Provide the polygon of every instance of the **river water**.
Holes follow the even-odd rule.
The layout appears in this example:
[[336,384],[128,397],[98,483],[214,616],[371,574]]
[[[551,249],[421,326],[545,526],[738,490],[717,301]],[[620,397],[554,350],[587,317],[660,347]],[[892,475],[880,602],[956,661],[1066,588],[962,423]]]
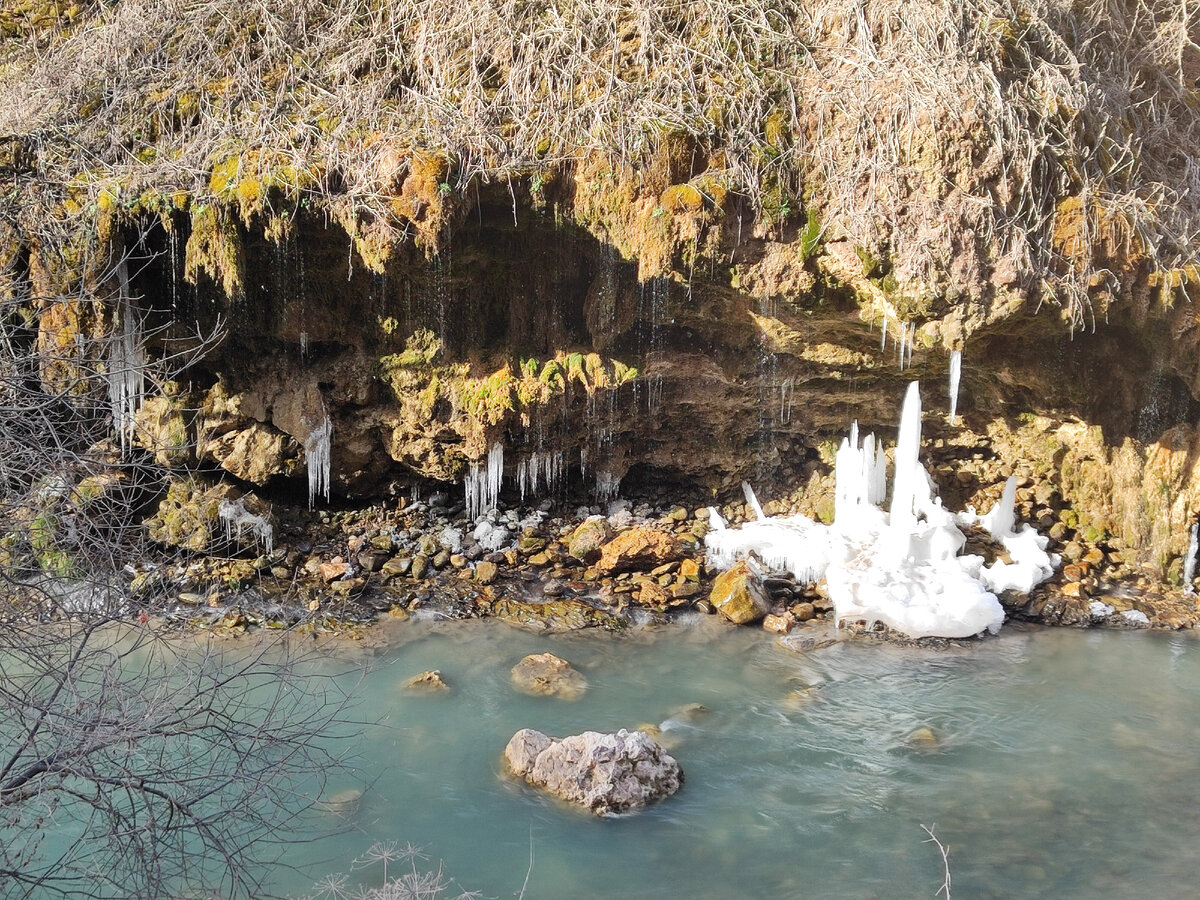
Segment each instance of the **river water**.
[[[281,868],[277,887],[299,895],[326,873],[343,870],[375,841],[423,844],[430,868],[441,864],[459,888],[501,898],[524,892],[526,898],[934,897],[944,880],[943,860],[921,825],[930,826],[948,848],[953,897],[1194,897],[1200,828],[1200,643],[1186,634],[1005,628],[998,636],[945,649],[922,649],[855,640],[800,655],[759,629],[726,627],[712,616],[617,636],[592,632],[542,637],[489,621],[388,623],[386,643],[359,689],[359,716],[373,721],[355,743],[365,796],[340,833],[297,848],[286,861],[308,866],[303,874]],[[514,731],[529,726],[554,735],[634,726],[661,722],[687,778],[680,793],[636,816],[600,819],[567,808],[502,775],[501,752]],[[525,654],[546,651],[565,657],[585,674],[591,686],[578,702],[527,696],[511,688],[508,671]],[[452,690],[420,696],[401,687],[409,676],[439,668]],[[697,717],[679,716],[678,708],[699,702],[709,711]],[[378,868],[353,873],[370,884]]]

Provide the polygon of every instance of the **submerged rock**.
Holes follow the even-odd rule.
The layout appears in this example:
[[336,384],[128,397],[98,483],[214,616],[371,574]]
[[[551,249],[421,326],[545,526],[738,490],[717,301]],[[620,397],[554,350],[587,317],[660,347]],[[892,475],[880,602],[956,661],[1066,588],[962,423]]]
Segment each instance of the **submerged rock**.
[[518,626],[544,632],[570,631],[590,627],[600,627],[617,631],[624,626],[623,621],[610,613],[596,609],[579,600],[557,599],[542,603],[532,603],[507,597],[493,600],[480,601],[480,611]]
[[439,670],[427,670],[407,680],[404,685],[405,689],[422,692],[439,692],[448,690],[449,686],[443,679]]
[[566,661],[550,653],[527,655],[511,670],[511,676],[514,687],[528,694],[556,696],[568,700],[578,700],[587,689],[588,683],[585,677]]
[[736,624],[747,624],[764,618],[771,609],[770,601],[756,566],[748,560],[742,560],[723,573],[715,580],[710,596],[710,601],[714,608],[730,621]]
[[523,729],[514,735],[505,750],[505,759],[511,771],[531,784],[555,796],[581,806],[599,815],[639,810],[678,791],[684,777],[678,762],[644,732],[620,730],[614,733],[587,732],[557,740],[533,729]]

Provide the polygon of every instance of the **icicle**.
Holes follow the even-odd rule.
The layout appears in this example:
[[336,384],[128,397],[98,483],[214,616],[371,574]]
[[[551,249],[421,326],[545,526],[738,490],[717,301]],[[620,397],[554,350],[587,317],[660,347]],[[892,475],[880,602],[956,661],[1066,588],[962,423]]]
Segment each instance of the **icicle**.
[[504,446],[499,442],[495,442],[489,452],[486,465],[474,464],[466,476],[464,484],[468,517],[473,520],[490,510],[496,507],[503,477]]
[[761,521],[767,518],[763,511],[761,506],[752,487],[748,481],[742,481],[742,487],[743,493],[747,503],[751,508],[755,514],[756,518]]
[[780,413],[779,418],[780,424],[786,424],[790,423],[794,393],[794,379],[789,378],[781,382],[780,389],[781,393],[780,402]]
[[330,497],[331,473],[331,453],[332,423],[327,413],[320,424],[309,434],[304,443],[307,464],[309,509],[313,509],[315,498],[321,494],[328,504]]
[[949,367],[949,417],[951,424],[955,420],[961,374],[961,350],[951,351]]
[[1015,508],[1016,480],[1015,476],[1009,476],[1005,484],[1002,495],[990,512],[980,518],[980,524],[988,530],[994,540],[999,540],[1003,537],[1012,533],[1015,525]]
[[898,347],[898,360],[899,370],[903,373],[905,366],[906,352],[906,348],[908,333],[908,327],[906,323],[901,323],[900,328],[900,337]]
[[885,311],[881,331],[881,352],[886,351],[886,343],[888,331],[889,318],[887,313]]
[[919,458],[921,431],[921,401],[917,382],[912,382],[907,390],[902,409],[898,440],[895,452],[895,466],[892,501],[890,509],[890,519],[893,529],[901,531],[911,531],[915,521],[914,505],[917,489],[916,478],[920,467]]
[[232,502],[223,498],[218,505],[218,515],[223,523],[226,539],[231,541],[235,538],[240,539],[243,533],[248,531],[252,534],[257,545],[261,546],[265,552],[269,553],[274,549],[273,538],[273,527],[264,517],[253,514],[247,511],[242,500]]
[[126,262],[123,258],[117,268],[120,285],[116,314],[118,332],[109,345],[107,380],[113,425],[122,451],[126,451],[133,434],[135,416],[142,403],[145,391],[145,370],[147,363],[140,319],[130,300],[128,271]]
[[1200,551],[1200,523],[1194,523],[1191,528],[1188,548],[1183,571],[1183,584],[1185,593],[1192,594],[1194,590],[1193,582],[1195,575],[1198,551]]
[[300,356],[302,360],[306,360],[308,356],[309,344],[309,337],[307,331],[301,331],[299,337]]

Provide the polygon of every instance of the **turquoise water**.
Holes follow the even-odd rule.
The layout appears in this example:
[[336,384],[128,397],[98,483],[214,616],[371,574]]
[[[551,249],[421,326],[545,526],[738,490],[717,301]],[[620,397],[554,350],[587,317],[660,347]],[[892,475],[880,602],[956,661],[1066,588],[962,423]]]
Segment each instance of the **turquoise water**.
[[[1195,895],[1200,841],[1200,647],[1192,636],[1126,632],[1014,629],[964,647],[938,651],[850,641],[802,655],[756,629],[734,629],[704,618],[620,637],[585,633],[553,637],[532,635],[495,622],[392,623],[361,690],[360,716],[376,720],[356,742],[365,797],[341,833],[298,848],[288,861],[310,865],[304,876],[282,870],[278,887],[298,894],[378,841],[420,844],[461,888],[497,898],[519,894],[533,855],[525,898],[933,897],[943,882],[943,859],[920,826],[928,824],[948,847],[954,897],[1190,897]],[[499,756],[513,732],[527,726],[556,735],[665,721],[687,781],[679,794],[637,816],[603,819],[573,811],[503,777]],[[574,663],[591,683],[577,702],[520,694],[509,685],[509,669],[526,654],[548,650]],[[430,667],[440,669],[453,690],[428,697],[403,690],[404,680]],[[689,703],[704,703],[710,713],[690,723],[671,719],[673,709]],[[926,725],[936,732],[936,747],[912,739]]]

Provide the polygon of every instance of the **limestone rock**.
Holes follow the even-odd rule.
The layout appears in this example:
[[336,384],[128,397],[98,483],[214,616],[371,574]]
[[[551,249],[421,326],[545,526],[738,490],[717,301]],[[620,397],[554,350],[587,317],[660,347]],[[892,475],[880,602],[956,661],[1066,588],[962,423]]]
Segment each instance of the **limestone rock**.
[[746,624],[760,620],[770,611],[771,605],[757,569],[750,561],[742,560],[719,576],[714,583],[710,596],[710,602],[723,616],[736,624]]
[[255,484],[263,484],[273,476],[294,474],[299,467],[300,448],[293,439],[268,425],[258,422],[251,422],[244,428],[226,433],[205,442],[200,449],[200,457],[215,461],[224,469],[237,477]]
[[555,696],[568,700],[578,700],[586,690],[588,685],[586,678],[566,661],[550,653],[527,655],[511,670],[512,683],[517,689],[529,694]]
[[572,557],[585,562],[593,561],[603,545],[613,534],[606,518],[602,516],[591,516],[579,524],[568,539],[568,551]]
[[490,584],[495,581],[498,575],[498,567],[495,563],[484,560],[476,564],[474,572],[474,577],[476,581],[482,584]]
[[667,562],[678,560],[683,553],[678,540],[674,535],[651,528],[632,528],[619,534],[602,548],[601,557],[596,567],[602,574],[613,574],[627,571],[651,569]]
[[678,762],[644,732],[620,730],[614,733],[588,732],[556,740],[532,729],[523,729],[514,735],[505,751],[505,757],[511,771],[533,785],[553,795],[586,808],[599,815],[639,810],[678,791],[684,776]]

